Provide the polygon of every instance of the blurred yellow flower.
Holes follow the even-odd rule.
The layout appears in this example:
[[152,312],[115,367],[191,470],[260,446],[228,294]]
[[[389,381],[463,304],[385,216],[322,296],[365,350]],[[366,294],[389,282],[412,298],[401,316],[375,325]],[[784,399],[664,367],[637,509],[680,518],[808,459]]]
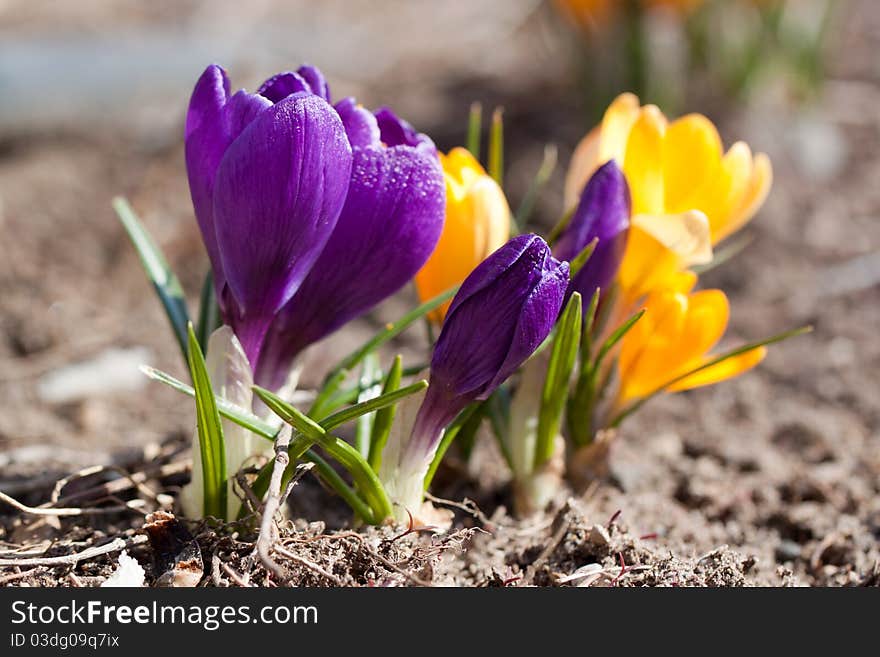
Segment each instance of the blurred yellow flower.
[[[554,0],[557,8],[563,15],[583,29],[591,29],[597,25],[603,23],[618,10],[623,3],[619,0]],[[689,13],[703,4],[705,0],[640,0],[640,4],[646,8],[665,8],[679,11],[683,13]]]
[[676,215],[692,210],[702,211],[708,219],[712,244],[716,244],[748,222],[765,201],[772,182],[772,168],[768,157],[761,152],[753,156],[749,146],[743,142],[735,142],[725,154],[716,127],[704,115],[690,114],[670,122],[655,105],[642,106],[635,95],[626,93],[619,96],[608,108],[601,124],[587,135],[577,147],[566,179],[566,207],[573,207],[585,183],[598,166],[613,158],[621,164],[631,189],[634,215]]
[[[644,300],[645,314],[623,338],[618,362],[620,383],[616,404],[618,408],[630,402],[655,392],[663,385],[713,360],[709,352],[723,336],[729,317],[729,304],[724,292],[714,289],[691,292],[697,277],[691,272],[681,272],[668,280],[669,288],[652,291]],[[736,376],[760,363],[766,355],[766,347],[758,347],[686,377],[670,386],[665,391],[675,392],[712,384]]]
[[597,167],[612,158],[621,164],[631,190],[633,218],[628,246],[620,270],[619,281],[627,299],[631,301],[665,284],[677,271],[712,260],[712,246],[742,227],[764,203],[772,182],[772,168],[768,157],[761,152],[754,156],[745,142],[736,142],[725,154],[716,127],[703,115],[689,114],[670,123],[655,105],[642,106],[635,95],[621,94],[609,107],[600,125],[593,129],[577,146],[566,179],[565,191],[566,207],[574,207],[584,185]]
[[[510,229],[510,210],[503,191],[467,149],[453,148],[447,155],[440,154],[446,185],[446,216],[442,234],[434,252],[414,279],[420,299],[426,301],[461,283],[476,266],[508,240]],[[441,322],[449,306],[449,302],[430,315],[433,322]]]

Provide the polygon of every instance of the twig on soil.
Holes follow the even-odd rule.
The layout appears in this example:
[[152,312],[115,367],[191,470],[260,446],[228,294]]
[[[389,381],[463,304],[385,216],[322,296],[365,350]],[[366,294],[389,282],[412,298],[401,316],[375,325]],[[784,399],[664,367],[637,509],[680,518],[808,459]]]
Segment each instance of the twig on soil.
[[281,487],[283,475],[289,463],[288,449],[292,438],[292,428],[285,423],[282,428],[275,443],[275,454],[273,468],[267,498],[263,512],[259,534],[256,544],[256,551],[266,569],[282,581],[286,579],[285,573],[271,557],[271,549],[276,537],[275,516],[280,507],[282,494]]
[[42,557],[11,559],[0,559],[0,567],[27,566],[47,566],[52,567],[56,566],[75,565],[82,561],[113,552],[117,552],[129,546],[141,543],[147,540],[145,536],[137,536],[129,540],[117,538],[105,544],[88,548],[77,553],[55,557]]
[[482,512],[474,501],[466,497],[462,502],[458,502],[438,497],[426,491],[424,494],[427,499],[432,502],[459,509],[467,513],[475,518],[483,524],[485,528],[491,532],[494,528],[494,523]]
[[259,499],[248,484],[246,479],[246,475],[244,471],[240,471],[236,474],[235,481],[242,494],[242,502],[247,504],[250,507],[251,513],[255,513],[259,510],[261,503]]
[[566,535],[571,525],[571,520],[565,517],[548,542],[544,549],[526,571],[518,586],[526,586],[530,584],[539,569],[551,556]]
[[64,517],[91,515],[100,515],[135,510],[144,503],[142,500],[134,500],[120,506],[111,507],[89,508],[81,508],[77,507],[67,508],[55,508],[31,507],[24,504],[0,491],[0,500],[6,503],[22,512],[30,515]]
[[6,575],[0,577],[0,585],[3,585],[13,581],[27,577],[41,569],[40,567],[36,567],[29,570],[21,571],[17,573],[13,573]]
[[248,582],[246,578],[238,573],[230,566],[226,562],[221,562],[221,567],[233,581],[241,587],[246,588],[252,587],[252,585]]
[[336,586],[343,586],[342,581],[336,576],[326,570],[319,565],[276,544],[273,548],[277,553],[317,573],[331,582]]
[[331,535],[326,534],[307,539],[303,542],[311,543],[320,540],[326,540],[330,541],[339,540],[350,538],[354,539],[359,543],[361,548],[387,568],[405,577],[417,585],[425,587],[432,587],[431,583],[404,569],[371,548],[366,542],[365,538],[358,533],[349,531]]
[[58,504],[67,504],[78,499],[98,496],[107,497],[128,490],[141,484],[152,478],[162,479],[169,476],[186,472],[191,466],[183,460],[162,465],[158,467],[148,467],[141,471],[132,474],[125,478],[116,479],[85,490],[74,493],[58,500]]

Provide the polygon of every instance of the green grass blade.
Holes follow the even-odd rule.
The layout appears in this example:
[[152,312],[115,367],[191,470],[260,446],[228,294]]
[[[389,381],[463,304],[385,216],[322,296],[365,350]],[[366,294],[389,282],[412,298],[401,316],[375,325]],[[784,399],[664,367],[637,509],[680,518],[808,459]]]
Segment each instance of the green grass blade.
[[330,434],[319,424],[307,417],[295,408],[270,391],[254,386],[254,392],[272,410],[309,440],[320,445],[323,449],[350,473],[358,490],[372,509],[377,519],[384,519],[392,514],[392,508],[384,489],[376,474],[358,451],[346,442]]
[[632,328],[641,318],[645,312],[644,308],[631,316],[617,328],[601,346],[594,362],[592,369],[598,371],[600,365],[604,359],[619,342]]
[[482,104],[476,101],[471,104],[469,113],[467,137],[467,148],[476,160],[480,160],[480,148],[482,133]]
[[489,140],[488,165],[488,173],[503,190],[504,146],[503,108],[497,107],[492,113]]
[[197,425],[204,484],[204,515],[225,519],[227,514],[226,455],[222,425],[204,358],[191,324],[187,325],[188,337],[188,360],[194,387],[197,416]]
[[555,170],[558,159],[558,150],[554,144],[547,144],[544,149],[542,161],[523,198],[515,214],[516,222],[519,227],[525,227],[530,219],[541,193]]
[[[373,382],[378,378],[383,377],[378,356],[375,351],[363,359],[359,381],[360,392],[357,399],[359,403],[366,402],[373,399],[381,394],[381,384]],[[375,411],[360,414],[357,418],[354,444],[364,458],[368,457],[369,453],[373,422],[375,418]]]
[[570,263],[570,280],[573,280],[580,271],[587,263],[591,257],[598,243],[598,237],[595,237]]
[[459,433],[461,429],[478,410],[482,406],[484,402],[479,402],[470,405],[460,413],[452,423],[447,428],[435,453],[424,479],[424,490],[428,489],[438,468],[448,449]]
[[[393,404],[381,409],[377,410],[373,424],[370,440],[370,447],[368,455],[368,461],[373,470],[378,472],[381,464],[381,456],[388,439],[395,414],[396,408]],[[402,358],[399,354],[395,359],[389,372],[383,384],[382,395],[387,395],[398,390],[402,379]]]
[[161,251],[140,222],[127,200],[121,197],[115,197],[111,203],[137,252],[144,268],[163,306],[185,360],[188,348],[187,326],[190,320],[182,287],[178,279],[171,269]]
[[385,343],[399,335],[417,321],[453,297],[458,290],[457,286],[431,299],[412,310],[395,322],[391,323],[356,350],[343,359],[326,377],[323,389],[333,382],[341,375],[343,380],[345,375],[360,363],[366,355],[372,352]]
[[325,437],[326,433],[323,427],[296,408],[282,399],[273,392],[255,385],[253,389],[255,394],[265,403],[268,408],[304,436],[318,442]]
[[564,213],[553,227],[550,232],[546,240],[549,245],[553,246],[568,226],[574,214],[576,208],[572,208]]
[[[220,415],[251,431],[257,435],[273,442],[277,435],[278,429],[272,425],[260,419],[248,411],[220,397],[215,397]],[[170,375],[148,366],[141,366],[141,371],[147,376],[191,397],[195,397],[194,388]]]
[[207,349],[208,340],[213,332],[222,325],[219,307],[216,300],[212,273],[209,271],[204,281],[200,297],[198,325],[197,332],[199,342],[203,349]]
[[557,325],[558,329],[551,353],[543,390],[539,415],[535,451],[535,470],[544,464],[552,455],[555,438],[559,431],[563,411],[568,398],[571,376],[577,360],[582,328],[582,302],[580,294],[575,292],[571,297]]
[[411,385],[386,393],[344,409],[322,419],[318,424],[326,431],[330,431],[338,426],[359,418],[366,414],[390,407],[398,403],[403,399],[428,387],[428,381],[420,380]]
[[608,426],[613,427],[618,427],[624,419],[639,409],[645,403],[663,392],[680,381],[729,359],[735,357],[759,347],[771,345],[793,337],[811,332],[813,326],[804,326],[775,335],[765,339],[743,345],[723,353],[715,358],[683,374],[674,377],[643,397],[635,401],[616,415],[610,422]]

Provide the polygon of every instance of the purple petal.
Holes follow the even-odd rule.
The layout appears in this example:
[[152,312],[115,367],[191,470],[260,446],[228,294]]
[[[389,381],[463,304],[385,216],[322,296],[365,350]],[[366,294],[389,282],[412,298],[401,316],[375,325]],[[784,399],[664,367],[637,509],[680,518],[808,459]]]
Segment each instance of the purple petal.
[[437,158],[408,147],[355,149],[351,181],[347,199],[334,231],[323,251],[298,291],[281,311],[271,327],[261,359],[258,378],[271,387],[284,378],[295,356],[306,346],[322,338],[349,321],[361,315],[398,290],[415,275],[433,251],[442,230],[445,205],[445,183]]
[[195,85],[190,101],[185,124],[185,138],[189,137],[191,133],[195,131],[203,121],[213,119],[220,111],[225,104],[230,92],[230,83],[226,72],[219,65],[213,64],[206,68]]
[[350,142],[353,148],[363,148],[380,145],[380,132],[376,118],[372,113],[356,102],[354,98],[348,97],[336,103],[335,107],[343,123]]
[[211,66],[203,74],[197,83],[191,100],[186,122],[185,157],[191,196],[196,216],[214,272],[214,279],[219,298],[225,283],[225,277],[217,243],[213,205],[214,183],[218,166],[227,148],[256,117],[272,104],[266,98],[240,91],[227,100],[226,95],[229,84],[224,72],[218,66]]
[[483,289],[493,284],[497,278],[510,268],[539,238],[533,234],[522,234],[511,239],[477,266],[461,285],[447,312],[448,317],[456,308],[469,298]]
[[570,289],[581,293],[587,303],[597,288],[605,290],[615,276],[621,262],[626,245],[630,220],[631,206],[629,190],[623,173],[612,159],[596,171],[583,190],[580,201],[568,226],[561,236],[554,249],[554,255],[561,260],[573,260],[595,237],[599,240],[592,255],[572,281]]
[[296,71],[308,84],[313,94],[319,96],[329,103],[331,99],[329,86],[324,76],[319,69],[310,65],[303,65]]
[[416,131],[411,124],[400,118],[389,108],[383,107],[374,112],[381,134],[381,141],[388,146],[407,145],[436,155],[436,147],[429,137]]
[[300,93],[288,97],[259,115],[228,148],[217,170],[213,199],[217,243],[231,299],[237,312],[227,314],[252,363],[256,362],[259,349],[272,316],[292,297],[322,250],[335,226],[344,202],[350,178],[352,155],[341,121],[333,108],[317,96]]
[[484,399],[516,371],[534,352],[549,334],[555,324],[562,307],[569,280],[569,270],[568,263],[558,261],[548,254],[541,282],[535,287],[523,306],[519,318],[518,324],[513,334],[513,339],[505,359],[495,376],[478,399]]
[[430,395],[441,395],[446,398],[484,399],[526,359],[549,333],[560,310],[568,280],[568,265],[553,259],[544,240],[534,235],[523,235],[513,239],[493,254],[470,274],[450,308],[432,358]]
[[312,89],[308,82],[298,73],[288,71],[277,74],[265,81],[257,91],[258,94],[270,100],[273,104],[279,102],[288,96],[303,91],[311,93]]

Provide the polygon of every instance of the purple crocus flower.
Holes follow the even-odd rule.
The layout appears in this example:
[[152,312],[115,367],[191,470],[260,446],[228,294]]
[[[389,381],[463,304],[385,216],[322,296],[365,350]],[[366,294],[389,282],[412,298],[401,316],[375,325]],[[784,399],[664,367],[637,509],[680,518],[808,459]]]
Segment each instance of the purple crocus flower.
[[185,129],[186,162],[195,212],[212,266],[218,300],[225,322],[232,326],[252,364],[256,363],[267,330],[276,313],[289,301],[311,269],[335,227],[347,195],[352,164],[352,152],[341,118],[327,101],[326,82],[317,70],[309,67],[272,77],[255,95],[240,91],[231,95],[229,80],[223,69],[213,64],[201,75],[192,94]]
[[373,113],[359,105],[351,98],[345,98],[335,106],[344,124],[353,149],[354,158],[348,195],[337,225],[319,258],[297,292],[283,308],[271,326],[257,370],[257,381],[274,390],[282,385],[294,359],[304,348],[369,310],[405,285],[423,265],[434,249],[442,231],[445,206],[445,188],[443,175],[433,142],[385,108]]
[[631,205],[629,189],[624,175],[614,160],[610,160],[595,172],[585,187],[570,222],[554,247],[554,255],[559,259],[571,261],[597,237],[598,241],[592,255],[571,281],[568,292],[578,291],[587,303],[597,288],[604,291],[615,277],[625,251],[630,221]]
[[569,280],[569,265],[553,257],[548,246],[542,238],[532,234],[525,234],[514,238],[487,258],[465,279],[448,312],[431,361],[430,385],[416,416],[408,442],[399,450],[395,445],[395,462],[387,463],[383,456],[381,477],[398,505],[413,511],[421,499],[421,482],[436,450],[446,426],[471,402],[488,398],[535,350],[550,333],[560,312]]

